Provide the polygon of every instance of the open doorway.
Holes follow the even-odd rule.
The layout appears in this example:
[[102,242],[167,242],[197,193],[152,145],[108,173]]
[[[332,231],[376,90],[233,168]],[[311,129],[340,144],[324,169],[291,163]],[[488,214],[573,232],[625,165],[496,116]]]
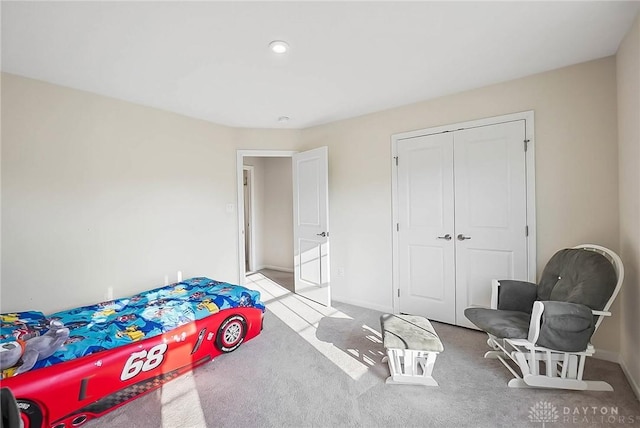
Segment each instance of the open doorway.
[[293,243],[292,160],[291,156],[243,156],[242,162],[243,176],[243,200],[244,204],[242,216],[244,223],[244,231],[243,235],[245,276],[258,273],[290,291],[294,291]]
[[[303,152],[295,152],[260,150],[237,150],[238,251],[239,283],[247,284],[246,272],[268,269],[282,273],[293,273],[293,292],[323,305],[331,306],[329,257],[329,232],[328,147],[320,147]],[[246,175],[248,184],[245,188],[245,171],[249,171]]]

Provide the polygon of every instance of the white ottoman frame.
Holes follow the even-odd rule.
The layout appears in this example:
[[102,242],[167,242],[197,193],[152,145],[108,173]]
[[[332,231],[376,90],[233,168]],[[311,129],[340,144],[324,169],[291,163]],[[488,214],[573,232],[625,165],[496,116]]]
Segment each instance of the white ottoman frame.
[[417,384],[429,386],[438,386],[437,381],[431,376],[438,352],[405,349],[389,348],[386,355],[381,362],[388,362],[390,370],[391,376],[386,379],[386,384]]
[[[386,384],[415,384],[429,386],[438,386],[437,381],[431,376],[437,356],[443,349],[442,343],[428,320],[422,317],[407,315],[394,315],[386,314],[381,317],[381,324],[383,340],[387,355],[381,360],[388,363],[391,376],[386,379]],[[401,321],[402,327],[397,330],[389,331],[388,329],[392,322],[397,322]],[[398,328],[398,324],[390,328]],[[400,348],[396,346],[405,346],[405,348]],[[395,319],[389,322],[390,317]]]

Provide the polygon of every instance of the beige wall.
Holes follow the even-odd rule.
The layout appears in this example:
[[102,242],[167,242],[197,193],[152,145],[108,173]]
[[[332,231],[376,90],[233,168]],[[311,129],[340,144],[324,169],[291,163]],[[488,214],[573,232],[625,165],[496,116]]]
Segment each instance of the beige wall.
[[[1,257],[2,253],[2,199],[2,148],[2,104],[0,101],[0,312],[2,309],[2,286],[1,288],[2,280],[2,261]],[[0,71],[0,100],[2,100],[2,80],[4,76]],[[0,19],[1,17],[1,7],[0,9]]]
[[293,271],[293,207],[292,162],[291,158],[270,157],[264,159],[265,168],[264,183],[265,188],[264,211],[265,220],[263,234],[262,250],[264,257],[263,262],[265,267],[283,270]]
[[225,211],[226,205],[236,201],[234,162],[220,161],[236,157],[232,129],[79,91],[4,74],[2,105],[2,197],[3,201],[2,310],[40,309],[48,311],[104,300],[112,287],[114,296],[119,296],[164,283],[164,275],[174,282],[179,269],[185,276],[208,275],[231,281],[237,278],[236,237],[236,215]]
[[165,277],[174,282],[179,269],[186,276],[205,275],[231,281],[237,280],[236,214],[226,212],[226,204],[236,204],[233,129],[165,112],[40,82],[4,74],[2,82],[2,201],[3,250],[2,255],[2,310],[42,309],[46,312],[103,300],[108,296],[110,287],[116,297],[164,283]]
[[618,130],[619,136],[620,230],[620,254],[625,266],[625,280],[620,297],[622,313],[621,332],[621,358],[623,367],[633,384],[636,394],[640,399],[640,226],[640,15],[638,15],[632,28],[626,36],[619,49],[617,57]]
[[[104,299],[107,287],[114,287],[114,295],[124,295],[162,282],[164,274],[206,275],[222,280],[237,281],[237,213],[226,213],[226,204],[236,204],[235,149],[299,150],[329,145],[332,272],[344,268],[344,276],[333,275],[332,291],[336,299],[386,311],[391,310],[391,135],[399,132],[528,110],[535,110],[538,238],[539,269],[558,248],[591,241],[618,250],[618,172],[615,58],[607,58],[451,96],[300,131],[234,129],[10,75],[3,75],[2,219],[3,233],[2,310],[36,308],[46,312]],[[619,350],[619,320],[615,317],[605,322],[595,341],[597,347],[614,352]]]
[[[332,276],[332,294],[335,299],[389,311],[392,304],[391,288],[392,270],[391,149],[390,136],[395,133],[529,110],[535,110],[536,191],[538,246],[538,272],[557,249],[583,243],[596,243],[618,251],[618,227],[616,90],[615,57],[599,60],[467,92],[304,130],[301,149],[329,145],[331,242],[332,248],[331,264],[333,273],[344,267],[345,277]],[[615,352],[619,346],[619,319],[615,317],[604,322],[594,341],[596,347]]]

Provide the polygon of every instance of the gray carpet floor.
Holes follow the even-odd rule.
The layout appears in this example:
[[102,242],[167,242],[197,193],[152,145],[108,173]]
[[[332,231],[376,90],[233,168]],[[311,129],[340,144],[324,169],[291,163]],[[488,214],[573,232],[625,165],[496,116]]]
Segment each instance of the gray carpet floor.
[[619,365],[589,358],[585,371],[585,379],[604,379],[614,386],[615,392],[585,392],[531,389],[511,389],[506,385],[511,375],[498,361],[483,359],[486,349],[486,335],[476,331],[434,322],[434,327],[442,339],[445,350],[437,359],[433,375],[441,386],[386,385],[384,381],[389,374],[387,365],[380,362],[383,355],[378,312],[336,302],[333,308],[324,308],[291,293],[260,274],[252,274],[249,286],[260,291],[267,306],[262,334],[229,353],[102,417],[88,422],[86,427],[164,427],[168,428],[233,427],[541,427],[640,427],[640,403],[633,393]]

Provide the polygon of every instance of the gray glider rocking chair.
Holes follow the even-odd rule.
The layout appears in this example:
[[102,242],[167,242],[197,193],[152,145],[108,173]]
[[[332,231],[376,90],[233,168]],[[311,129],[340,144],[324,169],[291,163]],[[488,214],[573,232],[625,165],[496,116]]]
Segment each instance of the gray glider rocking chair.
[[[582,245],[558,251],[548,262],[538,284],[512,280],[493,280],[492,287],[491,308],[470,307],[465,310],[465,316],[474,324],[489,335],[488,344],[493,350],[486,353],[484,358],[498,358],[515,377],[507,384],[511,387],[533,387],[581,390],[612,391],[612,386],[603,381],[586,381],[582,379],[586,357],[593,355],[595,351],[590,342],[591,337],[606,316],[611,316],[609,309],[617,295],[623,282],[624,270],[619,256],[609,249],[595,245]],[[515,363],[520,373],[512,365],[507,359]]]

